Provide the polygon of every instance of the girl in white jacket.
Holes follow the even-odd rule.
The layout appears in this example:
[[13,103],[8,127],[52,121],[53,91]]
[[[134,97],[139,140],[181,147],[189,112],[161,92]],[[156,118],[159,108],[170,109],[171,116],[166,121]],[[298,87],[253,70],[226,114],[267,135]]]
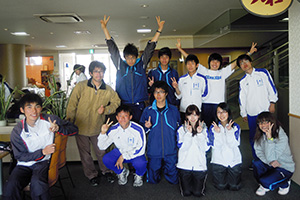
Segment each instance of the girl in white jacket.
[[205,152],[209,149],[207,135],[207,129],[205,124],[200,121],[200,112],[197,106],[193,104],[188,106],[185,113],[186,119],[185,124],[178,128],[177,137],[178,142],[177,144],[179,149],[178,158],[177,168],[179,169],[179,184],[182,197],[183,196],[189,196],[193,194],[195,196],[199,196],[199,197],[204,195],[205,185],[207,177],[207,173],[206,156]]
[[239,125],[235,123],[232,119],[231,115],[231,111],[229,107],[226,103],[220,103],[217,107],[216,116],[217,114],[216,122],[214,122],[210,128],[209,134],[209,138],[210,144],[212,148],[212,157],[211,161],[212,165],[213,183],[216,188],[220,190],[226,189],[235,190],[239,190],[241,187],[241,171],[242,157],[239,149],[240,141],[240,129]]

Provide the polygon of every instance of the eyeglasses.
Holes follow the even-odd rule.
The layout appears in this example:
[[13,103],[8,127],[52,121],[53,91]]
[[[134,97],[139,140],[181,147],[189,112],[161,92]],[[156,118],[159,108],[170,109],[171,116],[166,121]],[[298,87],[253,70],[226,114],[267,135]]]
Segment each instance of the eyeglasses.
[[269,121],[262,121],[257,123],[259,124],[257,125],[266,125],[271,122]]
[[249,60],[244,60],[240,62],[240,65],[242,65],[246,64],[250,62]]
[[218,111],[217,114],[223,114],[228,113],[228,112],[224,110],[222,111]]
[[126,56],[125,59],[126,60],[133,60],[137,59],[135,56],[129,57],[130,56]]
[[154,94],[165,94],[165,91],[155,91]]

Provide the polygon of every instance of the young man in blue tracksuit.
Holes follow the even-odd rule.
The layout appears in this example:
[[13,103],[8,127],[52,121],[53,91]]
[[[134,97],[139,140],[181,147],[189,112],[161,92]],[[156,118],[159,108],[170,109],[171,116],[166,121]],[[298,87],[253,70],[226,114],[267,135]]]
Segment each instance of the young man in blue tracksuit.
[[239,97],[240,109],[240,113],[246,123],[248,120],[249,130],[249,138],[252,149],[252,154],[254,159],[257,159],[254,148],[253,149],[254,142],[254,138],[256,131],[256,119],[259,114],[264,111],[268,111],[274,114],[275,110],[275,104],[278,100],[278,96],[276,88],[271,76],[267,70],[263,68],[258,69],[252,67],[252,60],[250,56],[243,54],[238,57],[237,61],[237,65],[245,72],[245,76],[240,80],[240,88]]
[[155,99],[151,106],[147,107],[144,111],[141,117],[140,122],[144,127],[145,130],[148,135],[147,145],[148,167],[148,181],[151,183],[158,183],[161,178],[160,174],[162,169],[166,180],[173,184],[177,184],[178,180],[176,167],[177,159],[177,153],[176,132],[180,122],[180,114],[178,110],[175,106],[168,104],[166,99],[168,94],[168,86],[166,82],[162,81],[156,81],[152,87],[153,94]]
[[[175,79],[177,82],[179,77],[178,72],[169,65],[170,60],[172,56],[171,50],[167,47],[166,47],[159,49],[158,56],[160,63],[157,68],[151,70],[148,74],[148,83],[150,87],[152,86],[155,81],[164,81],[169,85],[167,99],[168,103],[177,106],[179,105],[179,100],[176,98],[175,93],[175,88],[173,88],[172,83],[172,78],[176,78]],[[153,95],[151,96],[151,103],[154,99]]]
[[122,59],[119,53],[119,50],[113,39],[109,33],[107,26],[110,17],[103,16],[105,17],[101,22],[101,26],[104,32],[108,49],[111,55],[111,58],[114,64],[117,69],[116,86],[116,91],[121,99],[121,103],[130,106],[132,110],[133,114],[132,121],[138,122],[145,106],[144,101],[148,100],[146,68],[153,54],[157,42],[164,25],[165,21],[160,21],[160,17],[156,17],[158,28],[152,40],[148,42],[146,47],[141,57],[137,59],[138,55],[138,49],[132,44],[127,44],[124,49],[123,53],[125,60]]

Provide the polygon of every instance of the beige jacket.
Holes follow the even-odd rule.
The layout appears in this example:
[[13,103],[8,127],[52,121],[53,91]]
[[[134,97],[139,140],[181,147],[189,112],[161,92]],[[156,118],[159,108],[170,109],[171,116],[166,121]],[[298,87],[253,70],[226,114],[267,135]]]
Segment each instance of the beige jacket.
[[[67,119],[74,123],[79,129],[79,135],[90,136],[98,135],[101,131],[101,127],[105,121],[105,115],[114,114],[117,108],[120,104],[120,100],[117,93],[109,86],[104,83],[104,80],[101,86],[97,91],[91,83],[91,79],[80,82],[77,83],[71,94],[67,108]],[[105,108],[104,114],[98,114],[98,110],[102,104]]]

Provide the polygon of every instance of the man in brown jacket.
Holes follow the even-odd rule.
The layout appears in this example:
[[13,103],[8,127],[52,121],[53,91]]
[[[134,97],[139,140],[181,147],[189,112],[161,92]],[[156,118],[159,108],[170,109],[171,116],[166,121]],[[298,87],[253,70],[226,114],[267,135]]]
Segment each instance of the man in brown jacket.
[[120,104],[120,100],[117,93],[109,86],[104,83],[103,79],[106,68],[103,63],[96,61],[92,61],[89,66],[90,79],[78,83],[73,90],[70,97],[67,109],[67,119],[79,127],[79,133],[76,137],[76,140],[85,176],[89,179],[92,186],[96,186],[99,184],[98,173],[94,165],[93,159],[91,155],[91,149],[90,144],[92,144],[102,174],[106,176],[109,183],[114,181],[112,174],[105,166],[102,161],[105,151],[98,148],[97,143],[97,138],[101,130],[101,126],[105,123],[105,115],[109,115],[114,113]]

